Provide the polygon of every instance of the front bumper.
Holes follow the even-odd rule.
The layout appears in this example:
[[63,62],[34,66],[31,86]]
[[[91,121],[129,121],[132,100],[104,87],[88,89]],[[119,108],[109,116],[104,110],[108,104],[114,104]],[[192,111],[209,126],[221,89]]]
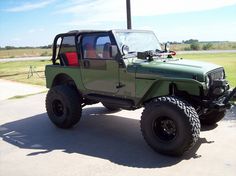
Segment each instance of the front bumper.
[[227,91],[220,99],[208,102],[206,104],[209,109],[217,109],[218,111],[222,111],[226,109],[230,109],[231,105],[230,101],[236,101],[236,86],[235,88]]

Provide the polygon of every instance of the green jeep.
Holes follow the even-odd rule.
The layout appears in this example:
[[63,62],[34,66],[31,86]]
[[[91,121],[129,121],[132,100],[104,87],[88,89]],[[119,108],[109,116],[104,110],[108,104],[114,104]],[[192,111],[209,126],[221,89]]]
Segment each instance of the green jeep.
[[54,40],[53,47],[52,65],[47,65],[45,70],[46,78],[46,84],[49,89],[46,99],[46,107],[49,118],[55,125],[61,128],[72,128],[80,119],[83,106],[101,102],[108,110],[115,111],[122,109],[133,110],[140,108],[144,108],[141,118],[141,130],[144,138],[149,145],[155,150],[161,153],[174,156],[181,155],[188,150],[195,144],[199,137],[201,125],[212,125],[221,120],[224,116],[227,108],[230,108],[229,100],[233,98],[236,90],[230,90],[229,84],[225,79],[225,72],[223,67],[214,64],[192,61],[174,57],[175,52],[169,50],[168,45],[163,50],[153,32],[149,31],[133,30],[86,31],[73,31],[57,35]]

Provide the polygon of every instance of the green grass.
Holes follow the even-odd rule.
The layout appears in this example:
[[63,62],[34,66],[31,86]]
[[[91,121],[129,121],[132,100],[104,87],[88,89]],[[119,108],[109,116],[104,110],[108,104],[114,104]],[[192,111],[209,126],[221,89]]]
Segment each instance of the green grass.
[[[210,50],[235,50],[236,48],[236,42],[211,42],[211,47],[207,49]],[[190,44],[172,44],[171,46],[171,50],[178,51],[190,50]],[[204,49],[204,45],[205,45],[209,42],[199,42],[200,50],[203,50]]]
[[4,50],[0,50],[0,58],[11,58],[22,57],[39,56],[50,56],[52,53],[52,49],[46,49],[35,48],[31,49],[16,49]]
[[[15,81],[32,84],[45,86],[45,74],[44,76],[45,65],[50,64],[51,64],[51,61],[18,61],[16,62],[6,62],[0,63],[0,79],[5,79]],[[30,66],[32,66],[36,72],[33,72],[33,77],[32,75],[29,79],[28,77],[30,69]]]
[[208,62],[216,64],[224,67],[225,71],[226,71],[227,79],[229,82],[231,86],[236,86],[236,53],[215,53],[211,54],[205,53],[195,54],[178,54],[177,57],[182,57],[182,58],[194,60]]

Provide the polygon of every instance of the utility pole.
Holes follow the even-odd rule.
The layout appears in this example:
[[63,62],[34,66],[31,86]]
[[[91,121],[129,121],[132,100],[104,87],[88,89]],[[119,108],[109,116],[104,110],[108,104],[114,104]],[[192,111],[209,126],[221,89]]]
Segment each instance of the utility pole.
[[131,7],[130,0],[126,0],[126,4],[127,18],[127,29],[132,29],[131,22]]

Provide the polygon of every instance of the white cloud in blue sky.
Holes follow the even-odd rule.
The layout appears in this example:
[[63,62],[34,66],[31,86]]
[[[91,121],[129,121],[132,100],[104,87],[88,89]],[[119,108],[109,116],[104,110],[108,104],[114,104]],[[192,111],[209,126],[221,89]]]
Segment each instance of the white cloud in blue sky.
[[[180,13],[193,12],[206,10],[210,10],[223,7],[232,5],[236,4],[236,0],[187,0],[167,1],[168,2],[161,0],[147,0],[147,1],[143,0],[136,0],[134,1],[133,2],[133,9],[134,7],[133,14],[135,16],[151,16],[167,14]],[[150,4],[146,6],[147,2]],[[147,7],[148,7],[148,9],[143,7]]]
[[23,12],[33,10],[42,8],[55,1],[56,0],[44,0],[46,1],[31,2],[27,2],[22,4],[18,6],[12,7],[5,9],[5,11],[10,12]]
[[[64,32],[75,29],[99,29],[126,28],[126,17],[125,0],[37,0],[0,0],[0,46],[11,45],[32,45],[34,46],[50,44],[57,33]],[[174,1],[152,0],[131,0],[132,24],[133,28],[154,30],[161,41],[179,41],[194,38],[201,40],[225,40],[236,41],[236,0],[182,0]]]

